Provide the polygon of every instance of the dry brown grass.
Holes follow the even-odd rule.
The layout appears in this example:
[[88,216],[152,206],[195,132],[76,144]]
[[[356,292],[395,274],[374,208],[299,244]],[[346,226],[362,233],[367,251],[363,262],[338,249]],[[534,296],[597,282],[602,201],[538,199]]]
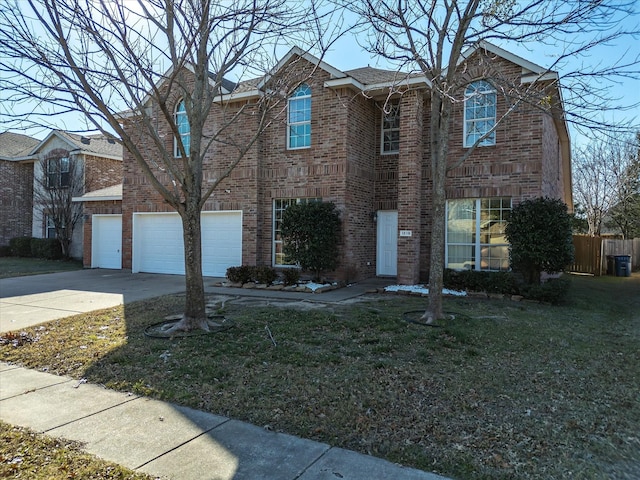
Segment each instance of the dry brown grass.
[[424,307],[424,299],[394,296],[373,299],[366,303],[305,311],[227,303],[224,312],[238,327],[215,335],[169,340],[148,339],[143,328],[180,309],[182,297],[171,297],[59,320],[30,330],[0,347],[0,359],[53,373],[66,374],[120,390],[136,392],[381,457],[415,467],[462,479],[620,479],[640,477],[640,402],[638,386],[640,375],[640,278],[574,278],[570,302],[561,307],[496,300],[448,299],[445,308],[462,315],[440,328],[427,328],[406,323],[402,313]]

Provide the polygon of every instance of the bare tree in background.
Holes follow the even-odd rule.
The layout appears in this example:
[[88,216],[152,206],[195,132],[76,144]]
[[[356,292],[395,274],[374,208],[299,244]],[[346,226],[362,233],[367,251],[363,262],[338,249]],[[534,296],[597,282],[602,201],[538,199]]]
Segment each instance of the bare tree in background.
[[600,236],[604,221],[614,206],[619,205],[624,206],[632,199],[632,195],[638,191],[637,144],[632,137],[613,138],[606,136],[600,136],[592,140],[588,145],[574,152],[574,171],[573,180],[575,200],[584,209],[584,213],[588,226],[588,236]]
[[[84,114],[90,126],[105,133],[114,133],[163,199],[181,215],[184,235],[186,282],[185,313],[175,329],[207,328],[201,254],[201,212],[204,204],[216,188],[253,147],[271,118],[269,112],[282,108],[281,98],[303,79],[283,77],[251,86],[262,89],[258,100],[247,101],[241,108],[229,108],[229,96],[236,92],[237,83],[228,78],[258,78],[270,72],[280,44],[296,43],[322,51],[335,27],[326,24],[332,16],[321,17],[313,2],[291,2],[283,0],[132,0],[105,1],[83,0],[0,0],[0,85],[11,92],[7,97],[14,102],[37,99],[50,105],[58,112],[79,111]],[[214,176],[203,174],[203,161],[224,147],[225,153]],[[176,99],[183,99],[184,115],[176,116]],[[212,130],[206,119],[214,112],[219,118]],[[165,137],[158,125],[166,126],[175,143]],[[182,135],[185,115],[189,130],[189,141]],[[247,121],[254,127],[249,133],[243,127]],[[232,131],[245,131],[244,135],[234,136]]]
[[619,154],[620,163],[615,165],[612,171],[612,177],[615,182],[613,186],[616,192],[616,200],[614,205],[609,209],[605,226],[609,228],[614,228],[619,230],[625,239],[640,237],[640,133],[636,133],[635,137],[619,142],[621,150]]
[[[430,84],[430,157],[432,181],[432,215],[429,287],[429,304],[421,320],[428,322],[443,318],[442,297],[445,244],[445,182],[447,173],[464,162],[515,108],[524,103],[557,115],[566,115],[565,120],[587,127],[610,128],[606,123],[595,121],[595,113],[614,106],[603,96],[605,89],[597,81],[638,75],[638,54],[607,66],[589,66],[586,62],[581,70],[567,73],[561,78],[552,71],[563,65],[567,58],[575,56],[586,58],[591,49],[630,34],[618,27],[620,20],[634,13],[634,1],[597,2],[554,0],[429,0],[423,1],[401,0],[335,0],[360,17],[364,46],[371,52],[395,63],[400,71],[421,73]],[[547,72],[542,72],[530,82],[517,84],[496,80],[496,88],[508,98],[509,110],[496,121],[493,128],[480,137],[459,158],[451,158],[449,151],[452,111],[455,105],[464,101],[463,82],[472,80],[459,73],[466,67],[464,53],[468,47],[482,45],[482,41],[497,43],[511,42],[545,44],[557,57]],[[560,81],[570,94],[565,100],[566,114],[561,111],[560,96],[551,92],[559,90]]]
[[73,197],[81,196],[85,190],[84,166],[82,162],[65,152],[57,154],[54,152],[39,161],[38,165],[34,170],[34,205],[44,217],[45,227],[48,233],[51,227],[60,243],[63,257],[69,259],[73,234],[82,217],[82,203],[72,201]]

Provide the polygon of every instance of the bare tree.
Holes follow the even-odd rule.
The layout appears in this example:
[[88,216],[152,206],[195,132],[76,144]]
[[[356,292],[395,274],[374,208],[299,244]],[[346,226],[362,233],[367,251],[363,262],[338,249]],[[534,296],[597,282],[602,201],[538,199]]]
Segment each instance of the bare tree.
[[[588,227],[588,235],[599,236],[606,218],[610,213],[615,205],[619,205],[619,212],[623,213],[626,207],[632,206],[633,195],[638,192],[638,186],[637,145],[633,138],[626,137],[616,138],[600,135],[595,138],[587,145],[574,153],[574,161],[573,180],[575,200],[583,208]],[[625,222],[624,217],[617,216],[619,221]]]
[[[270,75],[280,44],[296,42],[306,46],[323,31],[332,31],[326,24],[331,16],[320,16],[314,2],[293,3],[282,0],[145,0],[115,1],[71,0],[0,0],[0,75],[3,85],[11,89],[11,101],[40,99],[60,112],[81,111],[92,127],[105,132],[110,130],[118,136],[130,156],[166,202],[181,215],[183,229],[186,278],[185,313],[175,329],[207,328],[201,258],[201,212],[204,204],[217,187],[253,147],[272,117],[269,113],[282,107],[281,99],[303,78]],[[241,88],[247,85],[229,79],[247,77],[259,79],[248,86],[261,94],[243,100]],[[205,175],[203,163],[213,157],[216,168]]]
[[83,163],[65,151],[54,151],[41,160],[35,170],[34,185],[34,205],[44,217],[46,231],[52,229],[60,243],[63,257],[69,259],[72,239],[75,229],[82,217],[82,203],[72,201],[73,197],[77,197],[83,194],[85,186],[84,169]]
[[[629,139],[622,144],[623,151],[620,156],[623,164],[615,166],[621,170],[612,170],[613,178],[619,177],[615,186],[617,201],[608,212],[609,220],[604,222],[606,227],[619,229],[624,238],[634,238],[640,235],[640,133],[636,133],[633,140]],[[614,174],[619,171],[619,175]]]
[[[564,101],[568,106],[566,114],[562,112],[558,92],[561,79],[550,69],[557,69],[567,58],[585,56],[594,47],[629,34],[618,27],[618,22],[626,14],[633,14],[634,2],[628,0],[616,2],[567,2],[563,0],[531,0],[520,2],[509,0],[436,0],[416,1],[362,0],[336,1],[358,15],[361,20],[364,47],[394,63],[400,71],[417,72],[425,77],[429,84],[430,132],[430,155],[432,183],[432,219],[429,288],[429,305],[421,320],[430,322],[443,317],[442,296],[445,243],[445,181],[447,173],[463,163],[495,130],[513,111],[524,104],[543,109],[553,115],[566,115],[566,120],[586,125],[594,118],[593,112],[609,107],[600,90],[595,90],[593,79],[624,77],[637,74],[638,57],[616,62],[614,67],[602,66],[586,67],[565,75],[561,81],[571,89],[572,95]],[[515,41],[521,43],[532,42],[549,45],[557,55],[555,62],[529,82],[521,82],[519,78],[496,78],[496,87],[508,100],[509,107],[491,129],[478,136],[465,152],[456,158],[450,158],[449,143],[454,105],[464,102],[464,85],[474,78],[462,74],[468,66],[464,53],[472,46],[481,47],[483,42]],[[475,70],[475,78],[490,75],[490,62],[486,62],[486,71]],[[605,127],[605,123],[590,122],[592,126]],[[585,103],[590,93],[589,104]]]

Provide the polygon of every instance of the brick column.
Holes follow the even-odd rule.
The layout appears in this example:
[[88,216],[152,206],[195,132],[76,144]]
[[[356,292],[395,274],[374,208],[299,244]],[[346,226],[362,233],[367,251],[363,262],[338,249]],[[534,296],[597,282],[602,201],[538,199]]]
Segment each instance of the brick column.
[[421,91],[408,91],[402,97],[400,105],[400,151],[398,161],[398,244],[397,279],[399,284],[415,284],[419,282],[420,262],[420,219],[423,206],[422,178],[423,144],[424,140],[423,121],[424,99]]

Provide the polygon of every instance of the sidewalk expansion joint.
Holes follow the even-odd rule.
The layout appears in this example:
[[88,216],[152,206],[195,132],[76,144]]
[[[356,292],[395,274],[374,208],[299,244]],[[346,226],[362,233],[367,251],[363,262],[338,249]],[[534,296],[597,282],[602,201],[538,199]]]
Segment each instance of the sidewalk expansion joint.
[[321,453],[316,459],[311,462],[295,477],[291,480],[297,480],[301,478],[307,471],[321,459],[332,449],[335,447],[328,445],[328,448]]
[[75,423],[79,421],[102,413],[121,406],[132,401],[139,399],[144,397],[136,396],[132,396],[132,397],[114,405],[96,411],[73,419],[69,421],[53,427],[47,429],[42,432],[46,433],[59,428]]
[[[40,387],[35,387],[5,398],[0,399],[0,401],[8,400],[32,393],[33,393],[39,390],[42,390],[56,386],[62,385],[66,383],[74,383],[74,380],[70,379],[71,380],[63,380],[59,382],[44,386]],[[9,369],[4,371],[10,371]],[[21,366],[17,368],[22,368]]]
[[219,427],[232,420],[228,417],[227,419],[211,428],[203,431],[196,435],[190,438],[170,449],[160,454],[155,457],[148,460],[136,467],[132,470],[138,470],[160,458],[176,450],[198,438],[208,434]]

